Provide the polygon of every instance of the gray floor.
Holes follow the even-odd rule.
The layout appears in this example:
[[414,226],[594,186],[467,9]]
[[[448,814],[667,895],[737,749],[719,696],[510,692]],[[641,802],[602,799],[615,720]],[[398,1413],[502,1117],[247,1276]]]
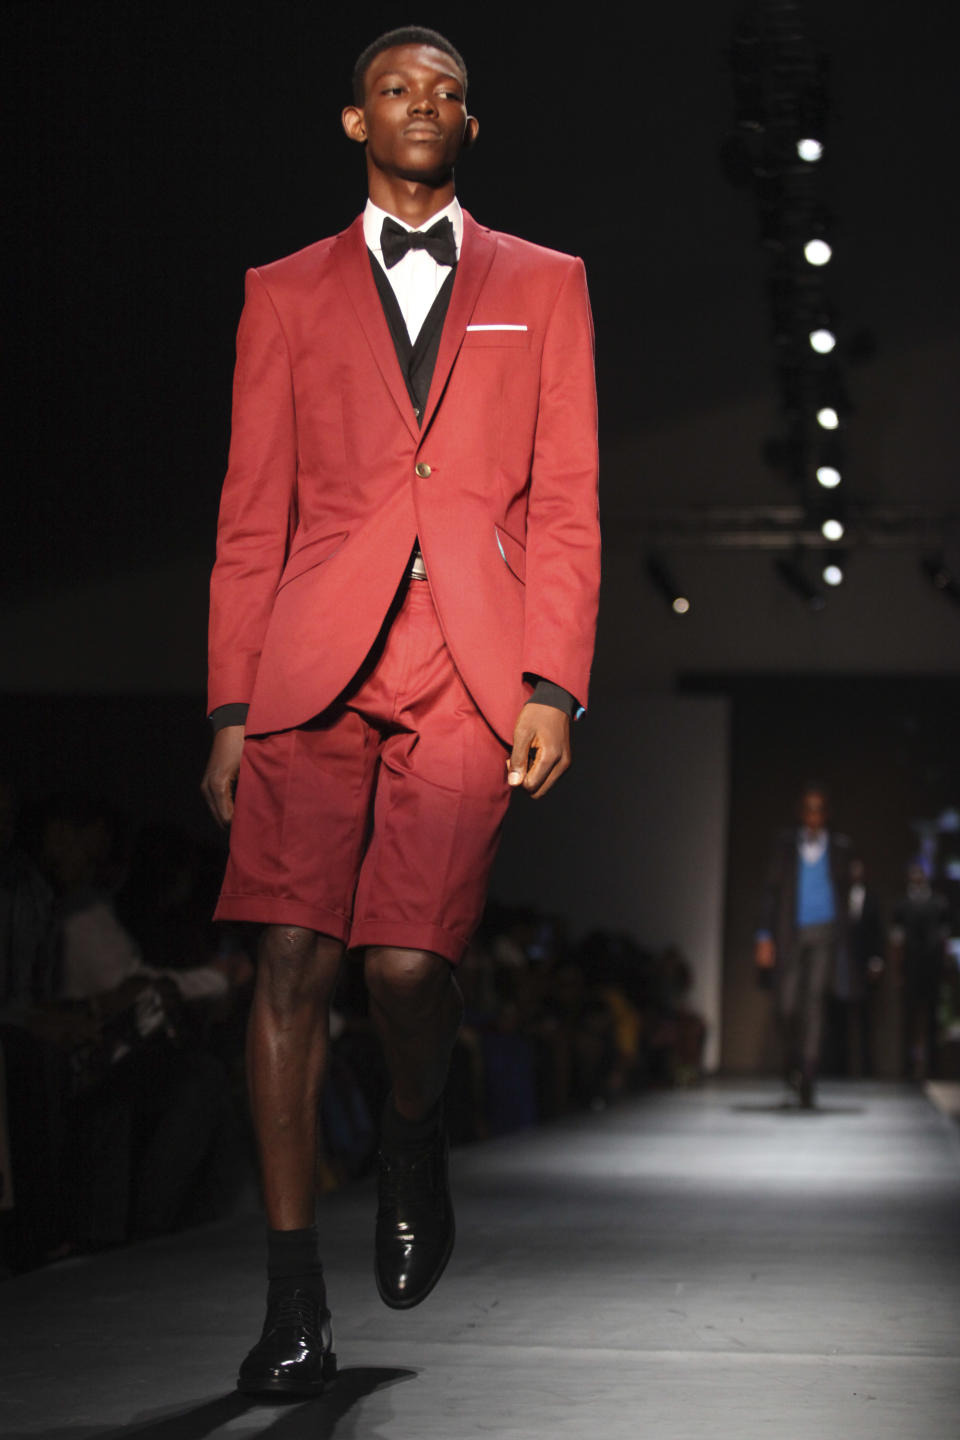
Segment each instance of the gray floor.
[[960,1431],[960,1144],[954,1125],[916,1091],[888,1086],[824,1086],[819,1114],[784,1112],[777,1088],[757,1083],[662,1095],[454,1154],[460,1242],[440,1288],[414,1313],[390,1313],[376,1298],[369,1269],[373,1192],[366,1184],[325,1201],[320,1209],[342,1375],[329,1395],[310,1403],[254,1405],[232,1392],[236,1364],[259,1330],[261,1226],[256,1216],[92,1260],[72,1262],[2,1286],[2,1435],[67,1440],[106,1436],[169,1440],[261,1435],[286,1440],[410,1437],[414,1440],[561,1436],[816,1440],[955,1440]]

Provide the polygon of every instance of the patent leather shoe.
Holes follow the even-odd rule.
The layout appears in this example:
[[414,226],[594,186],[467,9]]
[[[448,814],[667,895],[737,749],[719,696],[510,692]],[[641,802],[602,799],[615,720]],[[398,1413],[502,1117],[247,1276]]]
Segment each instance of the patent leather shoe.
[[375,1248],[375,1274],[378,1291],[385,1304],[396,1309],[412,1308],[425,1299],[440,1278],[452,1253],[455,1235],[455,1222],[449,1190],[446,1135],[442,1125],[431,1139],[394,1148],[381,1148]]
[[336,1376],[337,1363],[332,1348],[333,1341],[330,1313],[312,1294],[298,1289],[268,1301],[267,1313],[261,1338],[242,1362],[237,1382],[237,1389],[247,1394],[319,1395]]

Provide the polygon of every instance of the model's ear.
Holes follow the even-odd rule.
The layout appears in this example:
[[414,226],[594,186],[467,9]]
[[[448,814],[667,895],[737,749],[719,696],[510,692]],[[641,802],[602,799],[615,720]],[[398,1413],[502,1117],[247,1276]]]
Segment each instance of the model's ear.
[[479,130],[479,121],[472,115],[467,117],[466,125],[463,142],[463,148],[467,149],[473,146],[476,141]]
[[341,118],[345,132],[350,139],[358,143],[366,143],[367,136],[362,108],[351,104],[343,109]]

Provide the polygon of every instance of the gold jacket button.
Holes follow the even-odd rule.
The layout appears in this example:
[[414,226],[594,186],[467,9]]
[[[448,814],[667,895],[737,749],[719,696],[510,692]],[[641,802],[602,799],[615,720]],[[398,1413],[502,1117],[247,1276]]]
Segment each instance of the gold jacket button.
[[427,462],[419,461],[415,467],[415,472],[419,478],[428,478],[431,474],[431,467]]

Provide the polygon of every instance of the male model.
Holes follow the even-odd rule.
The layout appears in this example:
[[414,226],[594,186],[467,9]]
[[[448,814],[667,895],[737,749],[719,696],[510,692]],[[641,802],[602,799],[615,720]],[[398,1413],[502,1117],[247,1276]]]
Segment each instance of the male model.
[[755,961],[760,970],[775,970],[777,1012],[780,1021],[786,1079],[797,1090],[802,1108],[813,1109],[819,1062],[825,993],[834,976],[837,957],[847,945],[851,855],[849,838],[828,829],[828,806],[823,785],[808,784],[801,795],[798,827],[780,835],[769,867],[763,899],[761,926],[755,939]]
[[462,1008],[453,970],[479,917],[511,786],[542,797],[570,764],[570,716],[586,703],[598,592],[597,451],[591,320],[582,262],[479,226],[455,200],[453,165],[479,129],[466,107],[466,66],[443,36],[416,26],[382,36],[360,56],[342,126],[365,151],[370,201],[348,230],[250,274],[238,338],[231,454],[223,492],[211,599],[209,704],[216,731],[203,789],[216,816],[231,827],[230,857],[217,916],[264,923],[248,1044],[250,1096],[261,1158],[268,1227],[268,1306],[263,1335],[242,1365],[238,1384],[246,1392],[316,1393],[335,1370],[314,1216],[315,1121],[327,1040],[327,1009],[345,948],[363,950],[369,998],[393,1085],[382,1126],[374,1275],[383,1301],[399,1309],[419,1304],[442,1274],[454,1242],[440,1101]]

